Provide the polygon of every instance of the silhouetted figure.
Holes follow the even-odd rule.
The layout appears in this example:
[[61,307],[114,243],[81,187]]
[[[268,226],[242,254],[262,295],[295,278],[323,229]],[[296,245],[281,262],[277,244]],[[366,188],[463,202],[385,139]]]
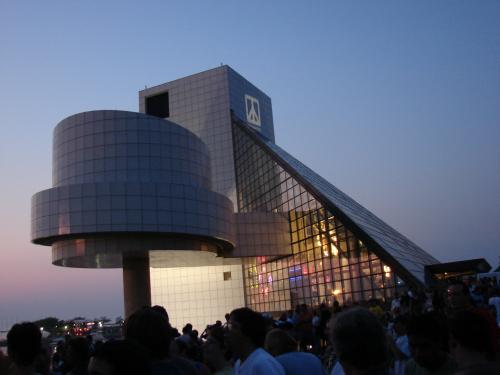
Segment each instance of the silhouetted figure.
[[[331,318],[332,314],[329,308],[324,303],[320,305],[320,312],[319,314],[320,318],[320,322],[318,330],[320,341],[320,346],[321,348],[325,348],[327,344],[328,338],[328,336],[327,325]],[[338,306],[338,301],[335,301],[334,300],[334,304],[336,303]]]
[[263,348],[266,331],[266,320],[262,315],[248,308],[239,308],[230,313],[226,342],[235,357],[238,358],[234,366],[234,375],[241,375],[254,374],[281,375],[285,374],[283,367],[268,353]]
[[126,339],[134,340],[144,347],[149,357],[152,374],[170,374],[174,375],[181,374],[197,374],[196,369],[186,360],[178,358],[170,358],[169,353],[172,337],[172,329],[165,315],[148,306],[137,311],[126,320],[124,328],[124,334]]
[[394,375],[404,375],[405,367],[407,361],[411,356],[409,347],[409,343],[407,333],[407,329],[408,319],[407,315],[399,315],[394,319],[393,326],[394,336],[394,340],[390,340],[390,349],[391,349],[394,361],[393,369]]
[[87,339],[83,337],[77,337],[70,339],[67,345],[66,358],[67,363],[69,371],[66,375],[86,375],[87,373],[88,362],[90,357],[90,352],[89,343]]
[[491,286],[490,297],[489,299],[488,297],[488,304],[493,308],[495,317],[496,317],[497,324],[500,328],[500,290],[496,290],[492,287]]
[[208,337],[202,346],[204,362],[212,372],[215,375],[228,375],[232,374],[232,368],[227,359],[226,353],[227,351],[224,339],[224,330],[221,325],[213,328],[209,331]]
[[148,355],[144,348],[136,343],[126,340],[119,340],[117,341],[109,341],[96,348],[93,356],[91,357],[88,368],[89,375],[150,375],[150,369]]
[[159,305],[154,305],[156,306],[152,306],[152,309],[158,312],[166,318],[167,322],[169,322],[169,316],[167,311],[164,307]]
[[223,326],[226,327],[228,325],[230,317],[230,314],[226,313],[225,316],[225,322]]
[[28,323],[15,324],[7,334],[7,345],[8,355],[12,363],[9,370],[12,374],[27,375],[36,374],[36,361],[41,351],[41,333],[39,328],[35,324],[26,322]]
[[458,373],[462,375],[471,374],[500,374],[500,366],[488,360],[488,358],[494,358],[493,348],[491,347],[491,343],[488,338],[489,332],[489,324],[483,317],[471,311],[462,311],[455,314],[450,323],[450,348],[458,367]]
[[265,349],[284,367],[286,375],[300,375],[304,374],[313,375],[326,375],[326,372],[320,360],[314,354],[302,352],[298,352],[298,342],[287,332],[280,329],[273,329],[267,333],[265,340]]
[[201,353],[201,348],[198,354],[198,349],[194,343],[186,344],[180,337],[175,339],[172,343],[170,353],[173,358],[177,360],[183,360],[191,364],[196,370],[199,375],[209,375],[210,372],[207,366],[202,362]]
[[446,375],[453,374],[456,369],[456,365],[453,359],[446,351],[448,336],[446,328],[446,323],[441,317],[434,313],[425,313],[425,314],[413,317],[409,322],[407,332],[412,358],[407,363],[405,369],[405,375],[438,374]]
[[52,357],[52,367],[53,375],[62,375],[64,371],[65,367],[66,348],[64,343],[62,342],[58,342],[56,348],[55,352]]
[[470,291],[468,287],[464,282],[460,281],[454,281],[448,286],[447,291],[447,304],[448,308],[452,313],[465,310],[472,308],[472,303],[470,295]]
[[[333,319],[332,336],[332,344],[343,371],[346,375],[371,374],[383,375],[388,374],[388,348],[384,329],[376,316],[368,310],[363,308],[353,308],[340,313]],[[335,368],[331,373],[343,373]]]
[[192,340],[192,333],[193,329],[192,324],[188,323],[182,328],[182,335],[177,339],[179,340],[185,343],[185,344],[189,346],[191,344]]
[[8,374],[9,368],[11,366],[11,362],[9,358],[8,357],[4,355],[2,351],[0,351],[0,374],[5,375],[3,374]]
[[499,329],[498,328],[495,317],[490,310],[480,307],[475,307],[472,302],[469,288],[463,281],[454,281],[449,285],[447,290],[449,314],[451,317],[455,314],[462,311],[471,311],[483,317],[488,322],[489,330],[488,336],[494,352],[498,350]]

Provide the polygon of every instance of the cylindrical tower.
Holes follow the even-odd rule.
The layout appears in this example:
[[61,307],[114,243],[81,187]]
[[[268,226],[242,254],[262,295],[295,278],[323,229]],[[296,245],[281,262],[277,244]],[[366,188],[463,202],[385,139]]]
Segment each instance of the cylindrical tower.
[[190,250],[206,251],[214,253],[230,250],[234,247],[233,206],[229,199],[210,190],[210,161],[206,145],[191,132],[169,121],[140,113],[102,110],[76,114],[60,122],[55,128],[53,146],[53,188],[36,193],[32,199],[32,242],[52,247],[52,260],[54,265],[74,267],[103,268],[124,267],[124,297],[127,316],[137,308],[150,303],[149,269],[150,265],[149,251]]

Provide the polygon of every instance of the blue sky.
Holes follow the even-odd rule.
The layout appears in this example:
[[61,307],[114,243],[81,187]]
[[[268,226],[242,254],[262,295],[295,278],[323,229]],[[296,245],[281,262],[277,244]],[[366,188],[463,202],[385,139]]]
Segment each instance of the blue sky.
[[483,256],[495,267],[500,256],[500,2],[491,0],[473,1],[219,1],[0,1],[0,171],[2,178],[0,233],[3,239],[0,251],[0,328],[14,320],[52,315],[66,317],[77,316],[122,315],[121,271],[77,270],[51,266],[49,248],[29,244],[29,196],[51,185],[51,139],[53,126],[72,113],[94,109],[137,110],[139,89],[228,63],[272,98],[277,143],[443,262]]

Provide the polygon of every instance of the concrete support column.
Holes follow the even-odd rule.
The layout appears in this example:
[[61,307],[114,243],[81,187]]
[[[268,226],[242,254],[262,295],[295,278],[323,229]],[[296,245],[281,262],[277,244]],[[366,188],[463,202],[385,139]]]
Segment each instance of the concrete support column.
[[125,317],[129,316],[139,309],[144,306],[151,306],[150,274],[149,257],[129,257],[123,256],[123,279],[124,295]]

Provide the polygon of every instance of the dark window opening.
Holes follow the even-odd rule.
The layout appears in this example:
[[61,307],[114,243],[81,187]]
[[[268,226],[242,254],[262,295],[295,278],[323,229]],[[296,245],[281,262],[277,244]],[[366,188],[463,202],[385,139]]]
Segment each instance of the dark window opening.
[[231,272],[223,272],[224,281],[232,280],[231,279]]
[[147,114],[163,118],[169,117],[169,96],[168,92],[164,92],[164,93],[146,98],[146,112]]

